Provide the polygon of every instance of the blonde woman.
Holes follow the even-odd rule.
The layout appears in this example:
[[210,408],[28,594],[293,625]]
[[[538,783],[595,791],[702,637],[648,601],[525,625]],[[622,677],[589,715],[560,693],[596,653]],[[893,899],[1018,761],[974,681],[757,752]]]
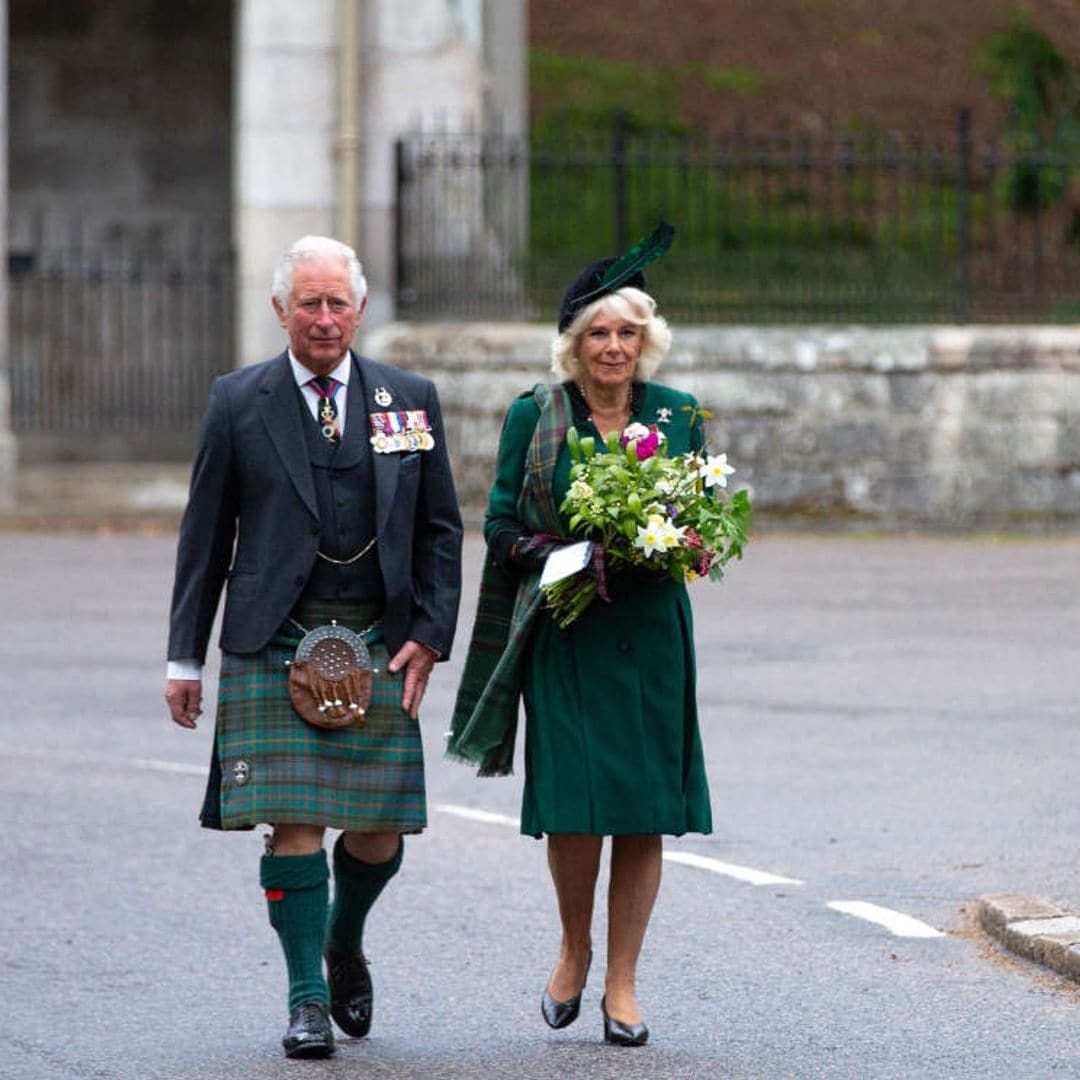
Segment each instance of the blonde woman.
[[541,1013],[551,1028],[564,1028],[577,1019],[593,954],[592,917],[603,839],[611,836],[606,965],[601,1005],[604,1041],[621,1046],[642,1046],[649,1036],[637,997],[636,968],[661,878],[662,835],[711,832],[710,802],[698,726],[691,610],[685,587],[665,575],[608,568],[609,602],[596,601],[568,628],[560,630],[538,599],[538,573],[548,552],[568,539],[567,523],[557,512],[569,486],[570,459],[564,435],[571,424],[603,449],[603,437],[638,422],[662,430],[672,455],[700,448],[704,433],[692,421],[693,398],[650,380],[670,346],[671,333],[645,288],[642,263],[666,247],[660,229],[626,257],[592,263],[573,283],[562,301],[551,358],[556,385],[539,385],[513,402],[505,418],[484,527],[488,551],[477,621],[455,712],[449,754],[479,763],[482,776],[509,772],[519,696],[524,700],[527,728],[521,833],[547,839],[547,855],[561,923],[560,951],[541,998]]

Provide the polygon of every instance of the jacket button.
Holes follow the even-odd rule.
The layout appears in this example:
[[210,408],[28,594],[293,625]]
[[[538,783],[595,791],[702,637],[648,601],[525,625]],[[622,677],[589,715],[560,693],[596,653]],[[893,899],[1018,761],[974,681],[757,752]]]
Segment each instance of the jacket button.
[[311,531],[312,535],[317,536],[319,535],[321,530],[319,524],[315,523],[311,527]]
[[302,587],[304,583],[304,577],[301,575],[297,575],[294,580],[294,585],[298,588]]
[[617,644],[617,651],[621,654],[628,654],[631,650],[631,645],[629,641],[625,640],[620,640]]

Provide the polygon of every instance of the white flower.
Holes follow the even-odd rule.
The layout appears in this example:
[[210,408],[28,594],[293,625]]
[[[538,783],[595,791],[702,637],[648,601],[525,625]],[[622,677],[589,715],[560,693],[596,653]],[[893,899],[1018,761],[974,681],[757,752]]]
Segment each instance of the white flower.
[[666,520],[663,534],[661,538],[661,542],[664,549],[670,549],[678,546],[684,538],[684,534],[686,530],[686,526],[676,528],[671,520]]
[[735,469],[728,464],[726,452],[715,456],[708,456],[706,462],[699,468],[699,475],[703,478],[706,487],[711,487],[717,484],[722,487],[727,487],[727,476],[733,474]]
[[624,430],[622,434],[622,439],[627,443],[636,441],[649,435],[650,431],[647,426],[639,422],[635,422],[628,425]]
[[657,513],[649,516],[647,525],[643,527],[638,526],[638,534],[633,546],[642,550],[646,558],[650,557],[654,551],[661,550],[663,546],[663,540],[665,533],[665,518]]
[[594,493],[592,487],[585,481],[579,479],[574,481],[571,485],[569,491],[570,496],[576,501],[580,502],[584,502],[591,498]]
[[685,527],[676,528],[671,520],[660,514],[649,514],[647,526],[638,526],[638,535],[633,545],[643,551],[647,559],[656,551],[668,550],[677,546],[682,541]]

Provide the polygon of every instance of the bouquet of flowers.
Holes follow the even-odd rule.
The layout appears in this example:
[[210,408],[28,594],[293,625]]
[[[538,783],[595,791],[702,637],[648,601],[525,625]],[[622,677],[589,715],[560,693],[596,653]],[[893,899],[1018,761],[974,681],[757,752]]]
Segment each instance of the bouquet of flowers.
[[[619,435],[613,431],[606,439],[608,453],[596,453],[595,438],[581,437],[575,428],[568,429],[567,440],[572,459],[571,484],[560,510],[569,517],[570,531],[603,546],[603,557],[575,574],[544,586],[547,604],[561,629],[570,625],[598,594],[607,599],[604,560],[616,573],[620,566],[642,567],[669,575],[678,582],[722,578],[724,565],[732,558],[742,558],[751,508],[748,493],[741,489],[725,501],[719,496],[734,471],[725,454],[711,455],[705,450],[669,457],[665,433],[657,426],[632,423]],[[695,423],[710,413],[687,406]]]

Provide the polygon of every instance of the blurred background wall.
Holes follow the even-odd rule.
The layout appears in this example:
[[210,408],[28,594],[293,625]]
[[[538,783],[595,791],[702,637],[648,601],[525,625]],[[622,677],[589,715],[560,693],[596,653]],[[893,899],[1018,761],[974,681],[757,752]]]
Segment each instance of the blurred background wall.
[[677,332],[668,374],[715,410],[712,440],[738,454],[762,505],[814,519],[1067,525],[1080,515],[1080,450],[1076,443],[1080,292],[1080,22],[1060,0],[980,0],[944,6],[934,0],[731,0],[592,0],[304,0],[6,0],[6,85],[7,209],[6,345],[0,356],[0,498],[10,501],[17,458],[23,467],[61,462],[187,461],[212,377],[277,352],[283,340],[268,305],[268,278],[282,250],[303,232],[335,233],[359,247],[372,289],[361,345],[432,373],[454,412],[456,461],[469,499],[483,499],[499,413],[512,392],[546,376],[547,332],[562,289],[586,261],[623,249],[665,217],[678,229],[674,251],[649,269],[650,285]]

